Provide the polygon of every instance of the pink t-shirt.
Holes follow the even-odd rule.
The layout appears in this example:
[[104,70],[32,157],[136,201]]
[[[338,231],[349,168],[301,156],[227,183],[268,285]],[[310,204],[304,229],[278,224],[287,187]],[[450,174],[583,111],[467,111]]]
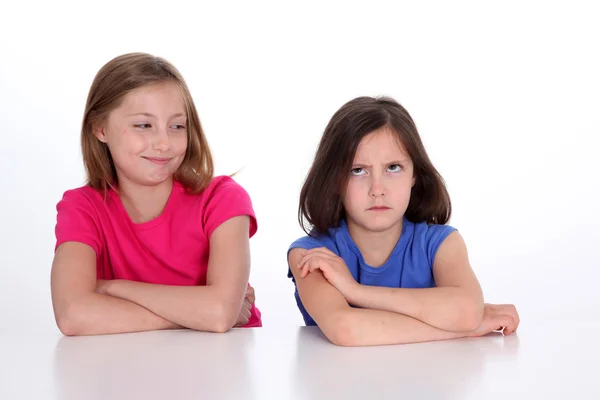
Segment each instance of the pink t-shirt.
[[[172,192],[161,215],[149,222],[134,224],[123,205],[117,192],[110,189],[105,197],[102,192],[86,186],[65,192],[61,201],[57,204],[56,247],[65,242],[74,241],[90,245],[97,254],[97,279],[121,279],[158,284],[187,286],[205,285],[209,258],[209,239],[214,230],[225,221],[235,216],[248,215],[251,220],[249,237],[253,236],[257,229],[256,219],[249,194],[229,176],[214,177],[206,189],[198,194],[187,193],[181,183],[175,181]],[[253,305],[250,319],[246,327],[262,327],[261,312]]]

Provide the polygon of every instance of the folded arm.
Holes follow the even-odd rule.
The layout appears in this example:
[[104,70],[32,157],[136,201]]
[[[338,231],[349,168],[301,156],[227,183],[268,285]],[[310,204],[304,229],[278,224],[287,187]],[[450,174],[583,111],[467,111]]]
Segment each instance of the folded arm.
[[174,286],[144,283],[122,280],[107,282],[106,293],[112,296],[128,300],[143,306],[158,315],[181,326],[202,331],[225,332],[234,326],[244,300],[250,272],[250,255],[248,234],[250,221],[248,216],[238,216],[223,222],[213,233],[210,238],[210,253],[206,286]]
[[470,266],[465,244],[458,232],[455,231],[446,238],[437,252],[433,267],[433,273],[436,287],[415,289],[379,287],[356,284],[346,293],[346,298],[351,304],[361,307],[404,314],[438,328],[450,331],[470,331],[475,329],[481,324],[484,307],[482,290],[476,277]]
[[96,252],[87,245],[76,242],[67,242],[60,245],[56,250],[51,273],[51,289],[53,306],[56,322],[60,331],[66,336],[111,334],[166,329],[180,328],[180,326],[160,317],[140,305],[124,300],[96,293]]
[[66,335],[88,335],[133,332],[162,329],[185,328],[208,331],[225,332],[235,324],[244,300],[248,281],[250,266],[249,243],[249,217],[240,216],[229,219],[216,228],[210,239],[210,254],[206,286],[173,286],[150,284],[123,280],[105,281],[99,294],[97,290],[96,269],[96,254],[92,248],[82,243],[70,242],[60,245],[56,252],[52,270],[52,297],[56,321],[61,332]]
[[[411,317],[393,312],[377,310],[352,308],[341,293],[327,281],[320,271],[314,271],[303,278],[300,268],[291,268],[302,303],[308,312],[328,339],[334,344],[344,346],[363,346],[397,344],[442,340],[450,339],[468,336],[469,332],[451,332],[439,329]],[[305,251],[304,249],[293,249],[289,255],[289,264],[293,266],[298,265]]]

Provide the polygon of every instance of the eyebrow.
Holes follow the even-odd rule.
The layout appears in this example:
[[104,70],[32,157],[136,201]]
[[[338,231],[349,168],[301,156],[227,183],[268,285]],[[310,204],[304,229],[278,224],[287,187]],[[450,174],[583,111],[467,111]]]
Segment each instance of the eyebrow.
[[[156,118],[156,116],[150,113],[142,112],[138,113],[135,113],[126,115],[129,117],[134,116],[144,116],[154,118]],[[183,113],[175,113],[177,114],[173,114],[169,119],[179,117],[183,117],[187,116]]]
[[[405,164],[409,162],[408,158],[404,160],[397,160],[389,161],[381,163],[383,165],[403,164]],[[357,166],[370,168],[373,166],[365,163],[357,162],[355,163],[353,163],[352,166],[355,167]]]

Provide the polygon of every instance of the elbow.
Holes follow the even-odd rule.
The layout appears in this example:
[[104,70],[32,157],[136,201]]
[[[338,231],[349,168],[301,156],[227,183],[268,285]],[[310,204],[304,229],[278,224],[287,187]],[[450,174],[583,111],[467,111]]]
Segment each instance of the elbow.
[[60,332],[65,336],[80,336],[85,334],[82,325],[82,321],[80,309],[72,304],[69,304],[65,306],[63,310],[57,310],[55,313],[55,318],[57,326]]
[[215,333],[226,333],[235,325],[236,321],[239,311],[235,307],[228,303],[220,302],[215,307],[215,311],[213,315],[213,320],[211,325],[210,330]]
[[332,344],[343,347],[348,347],[359,346],[357,335],[356,322],[351,313],[352,312],[341,312],[336,315],[331,317],[329,321],[327,321],[323,324],[321,329],[323,333]]
[[477,329],[481,324],[483,320],[484,306],[482,300],[476,299],[468,299],[463,306],[459,315],[456,322],[457,323],[456,330],[459,331],[473,331]]
[[78,330],[76,324],[75,324],[70,320],[66,318],[62,317],[63,318],[57,318],[56,320],[57,326],[62,335],[67,336],[78,336]]

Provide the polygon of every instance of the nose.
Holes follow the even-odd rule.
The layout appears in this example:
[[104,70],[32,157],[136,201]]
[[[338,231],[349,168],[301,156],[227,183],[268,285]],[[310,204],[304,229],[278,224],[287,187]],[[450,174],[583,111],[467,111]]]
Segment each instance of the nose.
[[170,146],[170,140],[167,131],[164,129],[160,129],[156,131],[152,145],[153,150],[160,152],[165,152],[169,150]]
[[374,178],[372,181],[369,192],[369,196],[372,197],[380,197],[385,196],[385,189],[382,183],[380,178]]

